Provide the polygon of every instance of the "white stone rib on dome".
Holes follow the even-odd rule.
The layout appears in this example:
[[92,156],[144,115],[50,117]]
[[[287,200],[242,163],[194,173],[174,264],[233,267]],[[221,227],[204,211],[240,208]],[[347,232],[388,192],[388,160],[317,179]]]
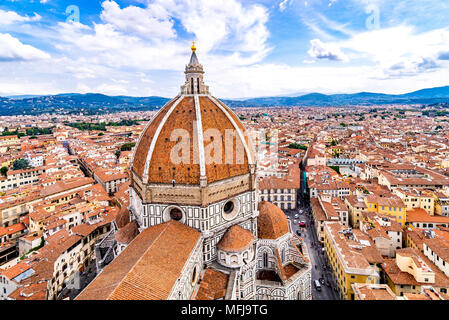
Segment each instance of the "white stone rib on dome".
[[244,137],[243,133],[227,110],[213,97],[209,95],[208,94],[208,98],[223,112],[234,127],[245,149],[246,155],[247,153],[248,162],[250,165],[254,164],[254,160],[251,153],[250,154],[249,148]]
[[148,174],[149,166],[153,154],[154,148],[159,137],[159,135],[165,123],[173,111],[184,98],[184,96],[180,95],[178,99],[176,101],[170,108],[158,126],[158,127],[151,141],[150,147],[148,153],[145,164],[143,177],[142,182],[147,184],[148,180]]
[[[245,152],[247,156],[249,165],[253,165],[255,161],[247,143],[243,132],[229,112],[225,107],[218,102],[215,98],[210,95],[204,94],[195,94],[193,95],[180,95],[170,101],[167,105],[172,102],[175,101],[170,107],[170,108],[164,116],[157,128],[151,141],[148,153],[146,158],[142,180],[143,183],[148,183],[148,173],[154,150],[160,134],[166,122],[178,105],[184,98],[193,96],[196,118],[197,129],[193,130],[193,134],[197,134],[198,146],[198,154],[200,169],[200,178],[207,178],[204,141],[201,108],[199,97],[206,97],[217,106],[230,122],[237,133],[237,135],[243,145]],[[161,109],[146,126],[143,132],[145,132],[157,116],[164,108]],[[141,135],[136,145],[136,146],[142,141],[140,141],[143,135]],[[135,148],[133,154],[133,159],[134,161],[135,153],[137,148]],[[192,142],[196,141],[192,138]]]
[[133,151],[131,161],[131,165],[134,161],[135,155],[137,148],[137,147],[140,143],[143,136],[143,133],[147,131],[148,128],[162,111],[163,111],[166,105],[168,105],[174,101],[177,101],[175,100],[179,99],[179,95],[169,101],[162,107],[157,112],[150,121],[148,121],[145,127],[142,132],[142,134],[140,134]]
[[[194,102],[195,106],[196,118],[198,137],[198,141],[200,170],[200,177],[206,177],[205,156],[203,130],[201,112],[200,104],[198,95],[194,95]],[[194,133],[195,135],[195,131],[193,131]]]

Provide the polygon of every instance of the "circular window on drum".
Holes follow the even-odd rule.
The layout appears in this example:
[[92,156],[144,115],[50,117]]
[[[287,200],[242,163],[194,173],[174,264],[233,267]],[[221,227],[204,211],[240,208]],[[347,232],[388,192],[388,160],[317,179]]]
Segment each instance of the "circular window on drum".
[[237,199],[233,199],[224,203],[222,210],[222,215],[225,220],[229,220],[228,221],[233,219],[238,215],[240,207],[239,202]]
[[175,208],[171,208],[169,212],[170,217],[172,220],[179,221],[182,219],[183,215],[182,211],[178,208],[174,207]]

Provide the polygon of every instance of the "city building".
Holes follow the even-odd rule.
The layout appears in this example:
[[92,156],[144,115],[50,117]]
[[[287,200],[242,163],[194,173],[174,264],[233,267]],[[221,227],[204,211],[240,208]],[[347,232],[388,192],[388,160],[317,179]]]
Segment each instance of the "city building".
[[383,261],[381,254],[369,237],[369,236],[357,229],[344,228],[339,222],[324,222],[324,245],[327,257],[332,268],[333,274],[336,280],[339,294],[342,299],[351,300],[355,300],[355,295],[352,284],[356,283],[373,284],[379,284],[381,280],[381,265]]

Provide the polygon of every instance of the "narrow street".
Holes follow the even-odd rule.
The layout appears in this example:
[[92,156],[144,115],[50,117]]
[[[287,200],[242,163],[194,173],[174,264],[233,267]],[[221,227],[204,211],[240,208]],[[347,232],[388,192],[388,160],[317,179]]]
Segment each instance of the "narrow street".
[[[307,246],[312,266],[312,292],[313,300],[339,300],[339,296],[335,289],[336,285],[331,271],[328,265],[326,265],[326,259],[323,247],[319,244],[316,232],[313,223],[313,219],[308,196],[304,193],[305,185],[303,172],[303,168],[301,168],[301,185],[298,196],[298,206],[297,210],[293,210],[288,213],[286,213],[292,223],[292,231],[296,234],[299,229],[300,235],[304,240]],[[314,283],[315,280],[320,281],[321,289],[319,292]],[[300,227],[299,224],[301,221],[305,222],[306,227]],[[298,218],[294,217],[298,214]]]

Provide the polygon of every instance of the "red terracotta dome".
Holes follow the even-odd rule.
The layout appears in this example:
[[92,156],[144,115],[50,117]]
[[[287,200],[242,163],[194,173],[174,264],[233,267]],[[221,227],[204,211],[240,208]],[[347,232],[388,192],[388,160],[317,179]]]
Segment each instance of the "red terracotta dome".
[[223,251],[230,252],[239,252],[245,250],[251,246],[254,241],[254,237],[253,233],[249,231],[238,225],[233,225],[235,226],[230,227],[223,236],[219,243],[217,244],[217,248]]
[[263,201],[258,204],[259,215],[257,219],[258,221],[258,238],[263,239],[276,239],[281,237],[289,232],[288,221],[283,211],[277,206],[269,202]]
[[117,215],[115,219],[116,224],[119,229],[122,228],[127,225],[130,221],[129,216],[130,215],[129,211],[126,207],[122,207]]
[[116,241],[122,244],[128,244],[139,234],[138,225],[136,220],[134,220],[129,223],[123,227],[119,229],[115,235]]
[[[200,184],[200,178],[210,183],[245,174],[250,172],[249,164],[254,164],[254,159],[248,138],[245,134],[245,129],[237,116],[224,104],[209,94],[208,87],[204,85],[202,78],[202,67],[198,62],[194,51],[190,63],[186,68],[186,84],[182,87],[181,94],[166,104],[149,123],[142,133],[135,148],[132,165],[132,172],[144,183],[152,183],[171,184],[174,179],[177,184],[184,184],[191,185]],[[173,154],[183,157],[184,153],[175,147],[186,141],[188,146],[184,149],[189,151],[186,157],[176,163],[173,160]],[[226,136],[230,132],[234,133],[236,138],[229,141]],[[232,145],[232,159],[229,158],[229,153],[224,150]],[[183,134],[188,134],[188,141]]]

